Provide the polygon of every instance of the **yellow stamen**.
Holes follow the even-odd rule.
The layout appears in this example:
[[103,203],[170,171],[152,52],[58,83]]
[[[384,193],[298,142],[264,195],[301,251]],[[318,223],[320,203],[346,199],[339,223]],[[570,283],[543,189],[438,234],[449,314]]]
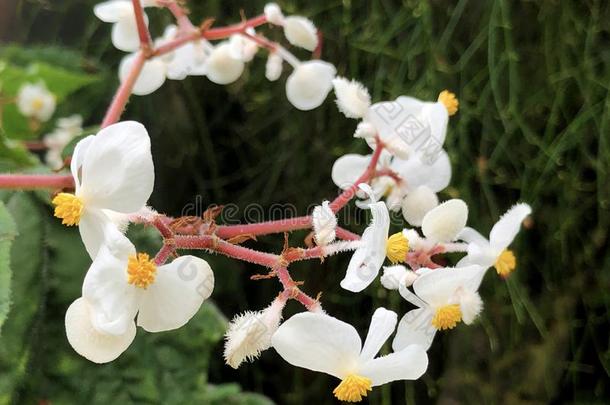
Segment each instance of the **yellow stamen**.
[[84,208],[82,200],[78,197],[72,194],[66,193],[59,193],[51,202],[55,205],[54,216],[61,219],[62,219],[62,224],[69,226],[78,225]]
[[392,264],[400,263],[406,261],[406,256],[409,250],[409,242],[408,240],[401,231],[390,236],[387,241],[386,246],[386,254],[388,258]]
[[35,98],[31,103],[32,109],[35,111],[39,111],[43,108],[44,104],[43,100],[39,98]]
[[452,329],[462,320],[462,316],[459,304],[451,304],[453,305],[448,305],[438,308],[433,318],[432,319],[431,324],[438,330]]
[[128,278],[128,283],[132,284],[140,288],[145,289],[156,280],[155,279],[157,269],[155,264],[146,253],[139,253],[129,257],[127,270]]
[[358,402],[362,400],[362,398],[367,396],[368,391],[372,391],[372,380],[368,378],[353,374],[351,374],[344,378],[341,383],[332,391],[336,398],[342,401],[353,402]]
[[455,94],[447,90],[443,90],[438,97],[438,102],[441,102],[446,108],[448,112],[449,116],[455,115],[458,110],[459,104],[459,100],[457,99]]
[[505,278],[509,276],[513,271],[516,267],[516,258],[514,254],[511,250],[505,249],[498,257],[494,265],[498,274]]

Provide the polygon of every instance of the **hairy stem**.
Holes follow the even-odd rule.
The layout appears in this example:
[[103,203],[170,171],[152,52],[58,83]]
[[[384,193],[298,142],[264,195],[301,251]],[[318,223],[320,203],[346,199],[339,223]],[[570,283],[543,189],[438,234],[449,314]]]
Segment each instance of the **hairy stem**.
[[74,188],[74,182],[71,175],[38,175],[16,174],[2,174],[0,177],[0,189],[22,189],[26,190],[39,189],[55,189]]

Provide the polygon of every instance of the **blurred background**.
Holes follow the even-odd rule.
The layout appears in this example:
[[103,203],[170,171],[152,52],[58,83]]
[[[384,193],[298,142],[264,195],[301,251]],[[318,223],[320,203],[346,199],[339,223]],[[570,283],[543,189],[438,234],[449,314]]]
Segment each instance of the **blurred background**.
[[[535,211],[514,244],[519,268],[506,282],[489,271],[480,291],[486,308],[475,326],[462,326],[438,336],[430,351],[430,367],[421,381],[393,383],[374,390],[368,400],[371,404],[460,403],[519,404],[575,403],[602,404],[610,402],[610,351],[609,344],[610,260],[608,237],[610,219],[610,3],[602,0],[564,1],[555,0],[363,1],[278,1],[285,13],[310,16],[324,35],[322,58],[336,65],[339,74],[358,79],[370,89],[374,101],[391,100],[403,93],[432,101],[442,89],[452,89],[460,98],[460,111],[451,119],[446,145],[454,170],[451,186],[440,195],[444,199],[460,197],[470,205],[469,224],[486,234],[502,213],[518,200],[530,203]],[[250,281],[262,268],[204,254],[216,273],[214,297],[186,327],[174,332],[147,334],[140,330],[132,347],[114,363],[98,367],[75,354],[65,338],[63,319],[67,306],[78,296],[89,261],[75,231],[65,228],[51,216],[48,193],[1,193],[0,197],[15,220],[18,234],[12,245],[10,296],[0,296],[11,305],[0,334],[0,403],[37,404],[109,403],[168,403],[280,404],[334,403],[335,378],[289,366],[272,350],[236,371],[223,364],[222,339],[226,321],[240,311],[263,309],[280,290],[276,280]],[[262,204],[266,216],[273,203],[291,203],[304,215],[310,206],[338,194],[329,176],[334,159],[347,152],[369,153],[365,143],[352,137],[356,122],[338,113],[331,94],[323,106],[311,112],[299,112],[285,100],[284,79],[271,83],[264,78],[265,52],[261,51],[238,82],[224,87],[198,77],[168,82],[151,96],[133,97],[123,117],[143,122],[151,136],[157,184],[151,202],[156,209],[173,216],[212,204]],[[47,71],[62,98],[54,118],[81,113],[86,129],[97,127],[118,84],[116,68],[123,55],[110,44],[110,25],[98,21],[91,12],[95,1],[8,0],[0,2],[0,79],[3,91],[12,87],[8,69]],[[352,294],[339,288],[350,255],[294,265],[293,278],[305,281],[304,290],[313,295],[323,291],[322,302],[328,312],[356,326],[364,337],[374,308],[384,306],[403,314],[411,307],[396,294],[388,294],[377,281],[363,293]],[[53,128],[53,122],[33,133],[13,130],[8,106],[3,113],[0,168],[7,172],[45,171],[20,143],[34,141]],[[188,1],[194,23],[215,16],[218,26],[239,21],[241,9],[249,17],[261,12],[265,1]],[[153,250],[160,245],[153,231],[134,227],[130,235],[140,248]],[[147,9],[155,37],[173,20],[167,11]],[[281,251],[282,235],[263,237],[246,245],[277,252]],[[350,223],[364,214],[350,208],[341,220]],[[0,241],[8,235],[10,225],[0,217]],[[291,244],[301,244],[306,233],[291,234]],[[302,310],[296,303],[290,303],[286,315]],[[268,29],[269,37],[281,39],[281,30]],[[0,274],[0,287],[9,285],[7,276]],[[347,225],[358,233],[364,226]],[[8,255],[0,247],[0,262]]]

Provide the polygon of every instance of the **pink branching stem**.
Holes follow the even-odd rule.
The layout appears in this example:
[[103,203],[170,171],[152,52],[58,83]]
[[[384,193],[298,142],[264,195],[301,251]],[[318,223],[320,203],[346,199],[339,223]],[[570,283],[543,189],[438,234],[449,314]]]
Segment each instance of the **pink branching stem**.
[[337,227],[335,231],[336,231],[336,234],[337,238],[344,240],[350,241],[351,240],[359,240],[360,236],[345,229],[340,227]]
[[311,297],[306,294],[299,289],[298,284],[293,280],[288,271],[287,267],[281,266],[276,269],[276,274],[282,285],[286,294],[290,297],[298,301],[310,311],[317,311],[321,309],[320,304],[318,300]]
[[140,0],[132,0],[133,9],[134,11],[138,34],[140,41],[140,49],[144,51],[151,49],[152,43],[151,36],[145,21],[143,8]]
[[175,1],[173,0],[160,0],[156,3],[161,6],[167,8],[173,15],[177,22],[179,27],[183,29],[190,29],[194,28],[194,27],[189,18],[184,8]]
[[38,175],[16,174],[2,174],[0,177],[0,189],[22,189],[26,190],[37,189],[55,189],[74,188],[74,182],[71,175]]
[[158,266],[163,265],[167,260],[175,251],[175,246],[171,243],[166,242],[163,246],[158,252],[154,259],[155,264]]

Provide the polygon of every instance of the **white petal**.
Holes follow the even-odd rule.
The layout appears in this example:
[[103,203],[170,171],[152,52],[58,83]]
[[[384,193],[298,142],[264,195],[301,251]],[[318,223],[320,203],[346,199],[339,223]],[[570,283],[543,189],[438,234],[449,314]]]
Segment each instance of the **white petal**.
[[[162,86],[166,78],[166,63],[160,58],[156,58],[145,62],[139,76],[133,86],[133,94],[138,95],[146,95],[152,93]],[[119,78],[122,83],[126,79],[136,56],[135,53],[124,57],[119,66]]]
[[472,243],[476,244],[480,246],[484,246],[489,245],[489,241],[482,235],[474,229],[470,227],[465,227],[458,236],[458,239],[464,241],[468,243]]
[[451,164],[448,155],[444,150],[440,150],[437,155],[434,161],[423,160],[421,152],[414,154],[408,160],[396,159],[392,162],[391,168],[399,174],[411,191],[419,186],[425,186],[436,192],[443,190],[449,185],[451,178]]
[[414,380],[419,378],[426,372],[428,365],[428,358],[425,347],[418,345],[411,345],[399,351],[370,361],[363,365],[361,369],[361,375],[370,378],[373,386],[379,386],[393,381],[404,380]]
[[514,206],[506,212],[494,226],[490,233],[490,243],[493,248],[500,251],[508,247],[512,242],[517,234],[524,219],[531,214],[531,207],[523,202]]
[[398,320],[396,313],[381,307],[375,311],[372,317],[367,336],[360,356],[361,362],[366,362],[373,359],[378,353],[388,338],[391,336],[395,329]]
[[222,85],[231,83],[237,80],[241,75],[244,69],[244,61],[231,57],[231,48],[228,42],[223,42],[216,46],[209,56],[206,63],[207,75],[210,81]]
[[115,359],[129,347],[136,335],[136,330],[135,323],[131,322],[125,333],[118,335],[113,335],[101,333],[94,328],[91,321],[91,315],[88,304],[85,299],[81,297],[74,301],[67,310],[65,317],[65,322],[66,334],[68,341],[75,351],[79,354],[92,362],[100,364],[109,362]]
[[333,84],[336,97],[337,97],[336,102],[339,109],[347,118],[361,118],[365,116],[371,104],[371,100],[368,90],[360,83],[354,80],[350,81],[342,77],[338,77],[333,80]]
[[384,270],[383,274],[380,279],[381,282],[384,287],[391,290],[398,290],[401,285],[406,287],[411,286],[417,277],[417,276],[413,271],[409,270],[404,266],[400,265],[395,265],[393,266],[384,266]]
[[81,176],[80,171],[89,146],[93,140],[95,136],[91,135],[85,138],[81,139],[76,145],[73,152],[70,165],[71,173],[73,177],[75,184],[75,191],[78,196],[81,180]]
[[283,359],[294,366],[306,368],[310,370],[326,373],[341,379],[347,375],[357,370],[361,348],[361,340],[355,328],[348,324],[326,314],[306,312],[295,315],[282,324],[272,338],[272,345]]
[[264,8],[264,13],[269,23],[276,25],[282,25],[284,21],[284,17],[282,13],[281,8],[275,3],[267,3]]
[[311,20],[301,16],[289,16],[283,20],[285,38],[293,45],[301,47],[310,51],[314,51],[318,44],[317,29]]
[[416,226],[421,226],[424,217],[427,213],[438,205],[438,198],[435,192],[426,186],[419,186],[407,194],[407,195],[402,201],[401,208],[402,206],[402,214],[409,224]]
[[105,22],[110,23],[116,23],[122,18],[131,14],[133,14],[133,10],[131,2],[127,1],[119,0],[112,0],[101,3],[95,5],[93,10],[96,17]]
[[312,222],[315,240],[317,245],[327,245],[335,240],[336,236],[337,218],[330,206],[328,201],[324,201],[321,205],[314,208],[312,215]]
[[137,309],[137,287],[128,283],[127,270],[127,261],[129,256],[135,253],[135,249],[126,237],[121,236],[108,241],[100,249],[85,277],[82,289],[82,295],[90,305],[92,323],[95,329],[101,332],[116,335],[121,335],[125,333],[133,322]]
[[150,148],[150,139],[146,130],[143,125],[134,121],[125,121],[106,127],[99,132],[91,143],[83,162],[82,173],[81,195],[87,206],[108,209],[124,213],[131,213],[137,211],[144,206],[152,191],[154,183],[154,170]]
[[85,208],[79,222],[79,230],[82,241],[91,259],[95,259],[100,248],[105,241],[107,234],[111,232],[114,225],[110,218],[101,210],[93,208]]
[[266,78],[270,81],[274,81],[278,80],[281,75],[283,68],[283,59],[281,55],[277,52],[271,52],[268,57],[266,64],[265,70],[265,74]]
[[449,242],[455,240],[466,224],[468,216],[468,207],[461,199],[453,199],[444,202],[427,213],[422,220],[422,232],[428,239],[434,242]]
[[111,37],[112,44],[118,49],[125,52],[134,52],[138,50],[140,46],[139,36],[135,19],[132,13],[132,16],[122,18],[112,26]]
[[323,61],[315,60],[302,63],[296,67],[287,80],[286,85],[286,94],[289,101],[292,104],[298,109],[305,111],[314,109],[322,104],[332,88],[332,81],[335,75],[336,71],[335,67],[331,64]]
[[495,262],[500,252],[493,249],[486,243],[485,245],[481,245],[474,243],[469,243],[467,250],[467,255],[462,258],[456,265],[456,267],[465,267],[471,265],[478,265],[486,269],[492,266]]
[[188,76],[205,75],[207,71],[207,67],[206,62],[208,57],[204,48],[203,43],[188,43],[176,49],[173,53],[173,57],[167,64],[167,70],[166,74],[169,79],[176,80],[183,80]]
[[361,239],[362,246],[355,251],[349,263],[345,278],[341,282],[341,287],[349,291],[355,292],[359,292],[366,288],[376,277],[385,259],[386,253],[386,244],[389,227],[389,212],[384,202],[379,202],[370,205],[373,218],[371,223],[364,232]]
[[406,313],[398,324],[397,332],[392,344],[392,347],[395,352],[399,352],[411,345],[419,345],[426,350],[430,347],[436,333],[436,329],[431,324],[433,314],[429,308],[419,308]]
[[460,294],[459,303],[462,316],[462,320],[465,324],[470,325],[479,315],[483,308],[483,302],[480,296],[477,292],[464,291]]
[[346,154],[337,159],[333,165],[331,175],[334,184],[343,189],[347,189],[354,185],[357,179],[363,174],[371,160],[372,155]]
[[141,295],[137,324],[150,332],[157,332],[177,329],[184,325],[196,314],[204,300],[211,295],[214,285],[214,275],[209,265],[205,260],[192,256],[181,256],[171,263],[158,268],[155,280]]
[[457,289],[462,289],[466,291],[476,292],[485,274],[486,269],[476,265],[456,268],[441,268],[430,271],[420,275],[413,285],[414,292],[422,299],[435,308],[441,306],[449,304],[456,298]]

